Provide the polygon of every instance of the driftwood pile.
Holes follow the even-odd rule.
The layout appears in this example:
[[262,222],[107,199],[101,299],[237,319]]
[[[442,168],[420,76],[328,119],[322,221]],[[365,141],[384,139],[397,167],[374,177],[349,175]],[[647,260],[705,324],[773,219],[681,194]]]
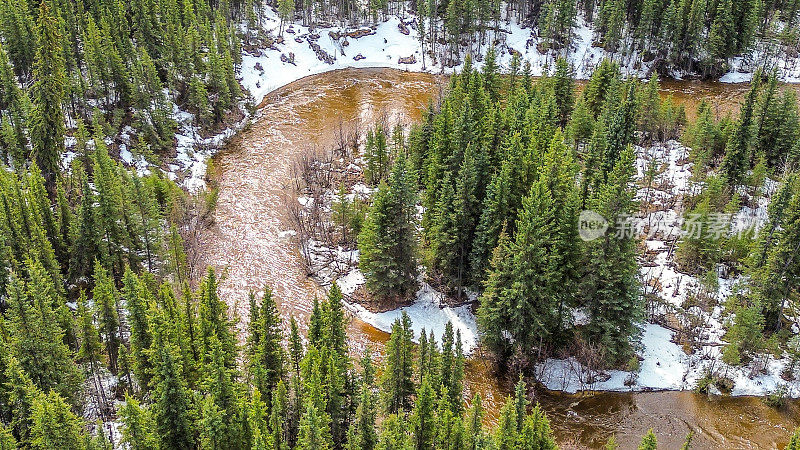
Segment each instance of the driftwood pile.
[[321,46],[317,43],[309,35],[308,42],[309,46],[316,55],[319,60],[327,64],[331,65],[335,63],[335,57],[332,56],[320,47]]
[[398,64],[415,64],[417,61],[415,55],[411,54],[413,55],[406,57],[400,57],[398,60]]

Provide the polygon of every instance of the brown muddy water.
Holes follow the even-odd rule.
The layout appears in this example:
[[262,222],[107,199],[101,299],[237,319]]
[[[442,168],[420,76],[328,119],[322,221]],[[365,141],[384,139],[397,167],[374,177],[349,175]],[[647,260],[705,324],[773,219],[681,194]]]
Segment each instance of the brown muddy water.
[[[214,177],[219,189],[215,223],[202,232],[200,242],[201,260],[224,273],[219,294],[227,300],[243,325],[248,315],[248,292],[260,293],[266,284],[271,285],[285,321],[293,314],[304,330],[315,295],[325,296],[324,290],[308,277],[296,244],[284,231],[291,228],[286,213],[286,201],[296,201],[291,188],[292,167],[300,154],[310,149],[329,150],[340,124],[362,123],[362,128],[384,115],[392,122],[408,123],[419,119],[423,110],[446,86],[445,78],[390,69],[354,69],[334,71],[305,78],[271,93],[261,105],[260,117],[214,157]],[[559,441],[566,447],[599,448],[614,433],[622,448],[635,448],[642,435],[653,427],[663,448],[679,448],[688,430],[695,431],[695,448],[784,448],[791,431],[800,424],[799,405],[793,401],[782,412],[769,408],[758,398],[707,397],[688,392],[608,393],[581,395],[537,392],[536,398],[546,410]],[[676,101],[686,104],[690,117],[700,98],[705,98],[722,114],[736,107],[747,86],[696,82],[663,82],[664,95],[671,94]],[[480,391],[490,421],[494,421],[504,398],[510,391],[494,374],[492,363],[478,355],[468,361],[466,386],[470,394]],[[388,338],[386,334],[355,318],[348,327],[352,351],[359,353],[368,345],[380,351]]]

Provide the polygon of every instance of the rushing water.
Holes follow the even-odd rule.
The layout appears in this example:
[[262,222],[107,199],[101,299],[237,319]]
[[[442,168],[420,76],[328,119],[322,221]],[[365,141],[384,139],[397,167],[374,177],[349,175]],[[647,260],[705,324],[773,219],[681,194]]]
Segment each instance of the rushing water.
[[[302,152],[315,148],[322,150],[330,148],[340,124],[359,122],[366,125],[385,115],[393,122],[407,123],[419,119],[424,108],[443,88],[446,80],[431,75],[387,69],[362,69],[329,72],[299,80],[269,95],[261,105],[261,117],[214,158],[214,177],[220,187],[214,224],[202,232],[200,241],[201,261],[225,272],[219,292],[244,322],[247,317],[249,291],[261,292],[267,283],[271,286],[284,319],[294,314],[304,329],[314,296],[325,294],[306,274],[296,244],[284,231],[291,227],[286,218],[286,201],[296,201],[291,188],[292,166]],[[663,448],[678,448],[689,430],[695,430],[695,448],[783,448],[792,429],[800,424],[797,403],[791,403],[782,411],[776,411],[754,398],[710,398],[689,392],[607,393],[574,396],[555,393],[538,392],[536,397],[548,413],[559,441],[568,446],[598,448],[614,433],[623,448],[633,448],[647,429],[653,427]],[[679,102],[686,103],[690,117],[700,98],[706,98],[721,114],[735,107],[747,86],[696,82],[667,82],[662,84],[664,95],[670,94]],[[480,391],[488,414],[488,421],[493,421],[509,389],[495,377],[491,363],[477,355],[468,362],[466,386],[470,394]],[[388,335],[354,318],[349,327],[350,347],[357,354],[368,344],[380,350]]]

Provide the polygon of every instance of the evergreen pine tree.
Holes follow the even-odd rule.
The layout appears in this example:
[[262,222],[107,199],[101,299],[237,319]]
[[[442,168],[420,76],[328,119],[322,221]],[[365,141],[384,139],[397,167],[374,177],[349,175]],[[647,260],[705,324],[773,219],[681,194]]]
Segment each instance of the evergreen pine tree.
[[156,348],[153,354],[156,368],[156,376],[154,377],[153,410],[160,449],[188,450],[194,447],[194,440],[190,414],[192,407],[190,394],[181,375],[178,359],[178,350],[170,343],[163,341],[156,344]]
[[124,427],[122,431],[122,442],[130,446],[131,450],[154,450],[158,449],[158,444],[154,432],[156,426],[149,409],[142,407],[136,399],[130,396],[126,395],[124,406],[119,411]]
[[266,285],[260,306],[251,303],[251,308],[255,306],[256,313],[251,313],[251,320],[255,320],[255,324],[250,323],[253,330],[251,334],[252,346],[248,368],[253,384],[260,392],[262,398],[272,399],[273,391],[284,373],[283,362],[282,332],[280,326],[281,321],[271,289]]
[[363,372],[361,382],[361,392],[355,418],[355,422],[351,425],[348,437],[348,449],[357,450],[372,450],[376,448],[378,441],[378,436],[375,429],[376,419],[377,414],[375,393],[373,391],[374,387],[374,370],[371,357],[371,352],[368,348],[362,360],[362,364]]
[[127,312],[126,320],[130,328],[130,334],[129,341],[131,349],[132,368],[138,380],[143,387],[148,387],[152,368],[151,362],[147,355],[152,343],[152,337],[150,327],[150,320],[147,314],[150,304],[151,297],[147,289],[131,269],[127,268],[123,278],[123,290],[122,294],[125,301]]
[[726,176],[728,182],[735,186],[741,184],[749,167],[752,134],[753,115],[756,99],[760,84],[756,77],[760,77],[760,71],[755,76],[740,112],[740,116],[728,141],[726,146],[725,153],[721,168],[722,173]]
[[76,397],[81,381],[81,376],[71,356],[71,352],[64,342],[64,332],[60,327],[54,305],[64,306],[39,262],[28,260],[26,264],[29,277],[27,284],[13,274],[9,285],[10,293],[8,301],[9,307],[8,313],[9,317],[10,352],[20,363],[34,384],[43,391],[53,390],[71,403],[77,401]]
[[559,58],[556,62],[556,69],[552,79],[554,93],[557,106],[559,127],[565,127],[572,113],[575,103],[575,85],[573,69],[565,58]]
[[206,278],[204,279],[200,289],[199,304],[199,327],[200,353],[204,359],[211,356],[215,341],[219,342],[224,356],[224,365],[229,368],[234,367],[237,354],[236,347],[236,339],[232,329],[232,322],[227,315],[227,304],[219,298],[218,293],[217,279],[213,268],[209,267]]
[[55,449],[76,450],[83,449],[82,424],[79,418],[71,411],[69,406],[60,395],[52,391],[47,394],[41,394],[33,401],[31,439],[31,448],[44,450]]
[[34,108],[31,119],[31,141],[36,162],[42,171],[49,193],[54,197],[57,178],[60,174],[60,156],[63,151],[65,129],[62,103],[64,99],[65,73],[65,63],[61,47],[61,40],[57,12],[52,12],[48,2],[42,1],[39,8],[37,28],[38,42],[33,71],[34,84],[32,90]]
[[307,382],[307,396],[304,400],[304,409],[300,420],[298,442],[297,447],[301,450],[325,450],[331,448],[332,444],[330,434],[330,418],[325,411],[324,404],[321,381],[319,378],[319,372],[315,370],[315,372]]
[[114,282],[106,271],[99,262],[96,262],[94,274],[95,286],[93,292],[93,299],[97,313],[101,335],[102,335],[108,357],[109,366],[113,373],[116,373],[118,368],[118,353],[121,340],[119,316],[118,311],[118,294]]
[[[602,237],[588,243],[586,268],[590,268],[583,278],[584,303],[588,309],[591,319],[588,329],[590,338],[601,344],[611,362],[617,362],[631,351],[632,343],[639,331],[636,323],[642,318],[642,307],[637,277],[635,241],[625,224],[633,210],[633,193],[630,186],[634,168],[633,164],[634,158],[632,148],[627,147],[592,203],[592,208],[609,221],[609,231]],[[616,230],[620,230],[621,236],[612,235]]]
[[641,443],[639,445],[638,450],[656,450],[657,446],[656,436],[654,434],[651,428],[647,433],[642,439]]
[[416,450],[411,438],[406,434],[406,429],[407,425],[404,421],[404,415],[392,414],[385,418],[382,424],[377,450]]
[[423,379],[418,390],[417,397],[414,403],[414,408],[410,419],[412,432],[412,438],[415,450],[423,450],[433,448],[435,433],[435,406],[434,391],[430,384],[429,380]]
[[385,408],[390,414],[409,410],[411,405],[411,396],[414,392],[412,350],[413,332],[410,327],[410,320],[404,311],[402,318],[397,320],[393,323],[390,338],[386,348],[386,367],[382,375],[380,384],[384,397]]
[[415,209],[414,176],[405,159],[402,155],[396,162],[388,183],[382,183],[375,195],[358,240],[360,253],[359,265],[365,276],[367,287],[372,294],[384,299],[391,298],[404,299],[414,292],[416,286],[415,229],[414,225]]

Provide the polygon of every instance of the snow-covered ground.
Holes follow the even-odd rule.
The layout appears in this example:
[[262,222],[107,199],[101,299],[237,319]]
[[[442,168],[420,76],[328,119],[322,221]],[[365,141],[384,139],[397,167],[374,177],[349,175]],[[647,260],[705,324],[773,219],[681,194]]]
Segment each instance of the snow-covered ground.
[[694,390],[699,380],[713,367],[715,372],[730,378],[733,382],[732,396],[762,396],[777,391],[782,385],[787,388],[787,395],[794,397],[800,396],[800,386],[797,381],[787,382],[780,378],[780,373],[787,363],[786,359],[769,361],[766,374],[758,372],[754,374],[749,368],[739,368],[729,367],[720,361],[722,346],[708,347],[691,355],[687,355],[680,346],[672,342],[673,332],[661,326],[648,323],[643,326],[640,355],[640,371],[634,374],[621,370],[612,370],[596,373],[589,371],[573,359],[549,359],[537,366],[537,377],[548,389],[574,393],[582,391],[619,391],[672,390]]
[[[430,57],[426,56],[424,67],[419,37],[414,16],[404,18],[393,16],[374,27],[372,34],[357,38],[335,38],[345,30],[340,27],[310,29],[297,24],[288,25],[283,34],[284,43],[274,45],[274,49],[263,49],[254,54],[244,53],[240,75],[244,86],[249,89],[257,104],[270,92],[303,77],[343,68],[387,67],[415,71],[426,71],[434,73],[452,73],[461,69],[462,65],[450,67],[432,64]],[[554,52],[541,53],[536,49],[534,33],[530,28],[523,28],[515,22],[501,24],[502,31],[497,37],[501,44],[496,47],[497,61],[502,71],[508,71],[511,65],[512,53],[519,52],[522,61],[530,62],[533,75],[540,76],[552,65],[558,55]],[[593,46],[593,32],[583,20],[579,19],[575,32],[574,44],[567,56],[575,68],[576,76],[580,79],[588,79],[597,64],[611,54],[601,48]],[[277,34],[280,22],[274,10],[266,8],[262,26],[268,30],[272,29]],[[629,63],[622,63],[627,72],[646,74],[650,71],[647,62],[634,70],[635,58],[630,58]],[[332,64],[320,60],[309,44],[312,40],[324,51],[335,58]],[[415,62],[410,64],[401,63],[401,58],[414,57]],[[400,22],[405,23],[409,34],[401,33]],[[283,54],[288,61],[292,53],[294,58],[292,62],[280,60]],[[475,60],[472,65],[478,68],[482,66],[482,62]]]
[[[341,37],[344,32],[356,30],[336,27],[310,29],[296,23],[285,25],[282,43],[275,43],[273,48],[257,50],[252,54],[244,52],[240,75],[243,84],[252,94],[257,105],[270,92],[303,77],[343,68],[389,67],[413,71],[426,71],[434,73],[449,73],[460,70],[461,66],[449,67],[433,64],[430,57],[426,56],[424,65],[415,16],[409,14],[403,17],[393,16],[373,27],[371,34],[359,38]],[[522,27],[514,21],[501,22],[497,39],[500,43],[496,48],[498,63],[503,71],[509,70],[513,52],[518,52],[522,61],[530,62],[533,75],[542,75],[558,56],[565,56],[573,66],[578,79],[588,79],[594,69],[603,59],[612,58],[620,64],[626,74],[646,78],[651,74],[652,62],[644,62],[642,56],[635,53],[625,57],[594,45],[597,39],[590,25],[580,15],[574,28],[572,46],[565,52],[548,51],[542,54],[537,48],[536,30]],[[778,69],[782,80],[789,82],[800,82],[800,58],[779,58],[766,61],[771,52],[758,48],[750,54],[732,59],[730,71],[720,81],[733,83],[749,81],[754,70],[766,63]],[[277,13],[267,6],[261,26],[277,36],[280,24]],[[331,64],[320,60],[310,46],[312,41],[334,59]],[[408,64],[401,63],[401,59],[414,56],[415,62]],[[678,72],[672,74],[676,79],[686,75]],[[406,35],[401,30],[400,23],[405,23]],[[475,60],[474,67],[480,67],[483,62]]]
[[791,83],[800,83],[800,58],[787,58],[785,54],[780,54],[774,57],[775,49],[768,48],[767,44],[762,43],[748,55],[736,57],[732,59],[729,72],[722,76],[720,82],[733,83],[749,82],[752,78],[753,74],[757,68],[764,67],[777,70],[779,76],[783,81]]
[[[188,112],[180,110],[175,106],[173,115],[178,123],[179,130],[176,136],[177,143],[176,152],[176,157],[173,163],[169,165],[169,176],[173,179],[178,179],[182,181],[182,185],[191,192],[198,192],[206,187],[205,180],[208,159],[252,119],[243,104],[238,105],[245,115],[239,122],[208,138],[203,138],[199,133],[199,128],[194,122],[194,115]],[[179,178],[177,174],[183,174]]]
[[[415,338],[415,340],[419,338],[423,330],[428,333],[432,332],[440,344],[448,321],[452,324],[454,331],[460,334],[465,354],[469,354],[476,348],[478,339],[476,318],[468,305],[453,307],[444,305],[444,295],[439,292],[423,281],[420,288],[416,294],[416,299],[412,305],[384,312],[371,312],[358,303],[348,303],[348,308],[352,311],[362,320],[385,332],[389,332],[394,321],[400,318],[404,311],[411,320]],[[364,277],[355,269],[347,275],[351,277]]]
[[[587,390],[637,391],[644,390],[690,390],[695,388],[698,380],[710,373],[729,379],[734,383],[731,395],[766,395],[784,387],[788,396],[800,397],[800,381],[785,382],[780,376],[788,361],[788,357],[777,359],[767,355],[766,371],[749,365],[738,367],[729,366],[721,361],[726,320],[721,307],[717,306],[706,312],[696,307],[690,311],[702,324],[699,339],[702,344],[689,355],[673,339],[673,331],[656,324],[648,323],[642,326],[641,347],[638,352],[641,359],[639,371],[635,374],[619,370],[592,372],[573,359],[550,359],[537,366],[537,373],[542,383],[550,389],[571,392]],[[683,196],[697,194],[703,186],[691,180],[691,164],[688,160],[688,149],[675,140],[649,148],[637,147],[637,177],[641,184],[636,199],[649,202],[654,210],[640,217],[638,232],[648,233],[645,242],[647,252],[654,255],[640,266],[640,277],[646,293],[656,295],[662,304],[656,308],[655,314],[659,315],[684,308],[687,295],[700,287],[700,282],[696,277],[679,272],[675,263],[673,242],[681,236],[684,223],[681,200]],[[755,208],[744,206],[728,223],[732,232],[763,226],[770,195],[776,191],[777,185],[773,180],[767,180],[763,196]],[[731,293],[739,278],[719,275],[717,280],[719,287],[717,292],[711,293],[721,305]],[[641,182],[647,175],[648,167],[654,163],[658,170],[650,186]]]

